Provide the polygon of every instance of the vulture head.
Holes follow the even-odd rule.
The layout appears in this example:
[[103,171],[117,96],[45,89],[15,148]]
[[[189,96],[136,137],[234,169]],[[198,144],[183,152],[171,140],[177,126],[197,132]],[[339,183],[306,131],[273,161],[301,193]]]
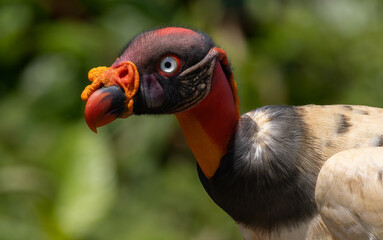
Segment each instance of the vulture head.
[[204,101],[208,101],[210,105],[214,104],[223,105],[228,104],[225,99],[229,98],[229,102],[234,102],[236,114],[238,115],[238,105],[237,90],[225,52],[216,46],[210,37],[202,33],[184,28],[169,27],[141,33],[129,42],[115,62],[109,67],[100,67],[92,69],[89,73],[89,79],[93,82],[83,91],[81,98],[86,101],[85,118],[90,129],[96,132],[98,127],[108,124],[117,118],[125,118],[132,115],[151,114],[175,114],[184,112],[194,108]]

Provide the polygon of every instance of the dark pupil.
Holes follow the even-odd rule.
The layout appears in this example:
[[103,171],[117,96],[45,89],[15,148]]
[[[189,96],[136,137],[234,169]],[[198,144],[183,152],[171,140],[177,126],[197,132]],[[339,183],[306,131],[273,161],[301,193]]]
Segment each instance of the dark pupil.
[[165,62],[165,64],[164,64],[166,68],[170,68],[172,64],[169,62]]

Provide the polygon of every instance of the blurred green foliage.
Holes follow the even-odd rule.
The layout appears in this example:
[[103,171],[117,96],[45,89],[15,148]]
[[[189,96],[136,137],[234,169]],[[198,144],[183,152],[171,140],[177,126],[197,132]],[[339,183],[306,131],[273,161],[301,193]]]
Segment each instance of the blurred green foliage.
[[96,239],[167,239],[224,240],[241,239],[233,221],[209,199],[198,180],[195,163],[174,117],[132,117],[127,120],[120,120],[100,130],[98,136],[89,131],[82,117],[84,104],[80,99],[80,93],[87,83],[87,70],[100,65],[110,65],[128,40],[138,33],[151,28],[170,25],[187,26],[207,32],[229,55],[239,87],[242,113],[266,104],[328,104],[339,103],[372,105],[383,107],[383,3],[378,0],[361,1],[355,0],[272,1],[262,0],[187,0],[129,0],[0,0],[0,182],[0,239],[12,240],[37,239]]

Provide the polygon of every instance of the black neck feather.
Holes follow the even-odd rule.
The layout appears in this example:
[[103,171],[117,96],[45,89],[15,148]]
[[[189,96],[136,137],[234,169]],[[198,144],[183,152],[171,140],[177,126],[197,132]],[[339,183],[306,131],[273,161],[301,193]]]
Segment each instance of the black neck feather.
[[226,155],[222,158],[220,167],[211,179],[207,179],[198,167],[200,179],[211,198],[236,221],[260,231],[269,232],[286,227],[292,227],[312,217],[317,212],[314,197],[315,185],[319,169],[320,155],[315,153],[314,141],[310,141],[308,133],[304,123],[294,107],[284,106],[267,106],[243,115],[238,124],[236,133],[232,137],[231,145]]

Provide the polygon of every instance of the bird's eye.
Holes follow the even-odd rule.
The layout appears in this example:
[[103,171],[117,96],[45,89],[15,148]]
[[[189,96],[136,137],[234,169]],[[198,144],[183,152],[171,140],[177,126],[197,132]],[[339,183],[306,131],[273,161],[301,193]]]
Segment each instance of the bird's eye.
[[159,65],[161,72],[167,76],[174,76],[180,69],[180,62],[178,58],[174,56],[166,56],[160,61],[160,65]]

